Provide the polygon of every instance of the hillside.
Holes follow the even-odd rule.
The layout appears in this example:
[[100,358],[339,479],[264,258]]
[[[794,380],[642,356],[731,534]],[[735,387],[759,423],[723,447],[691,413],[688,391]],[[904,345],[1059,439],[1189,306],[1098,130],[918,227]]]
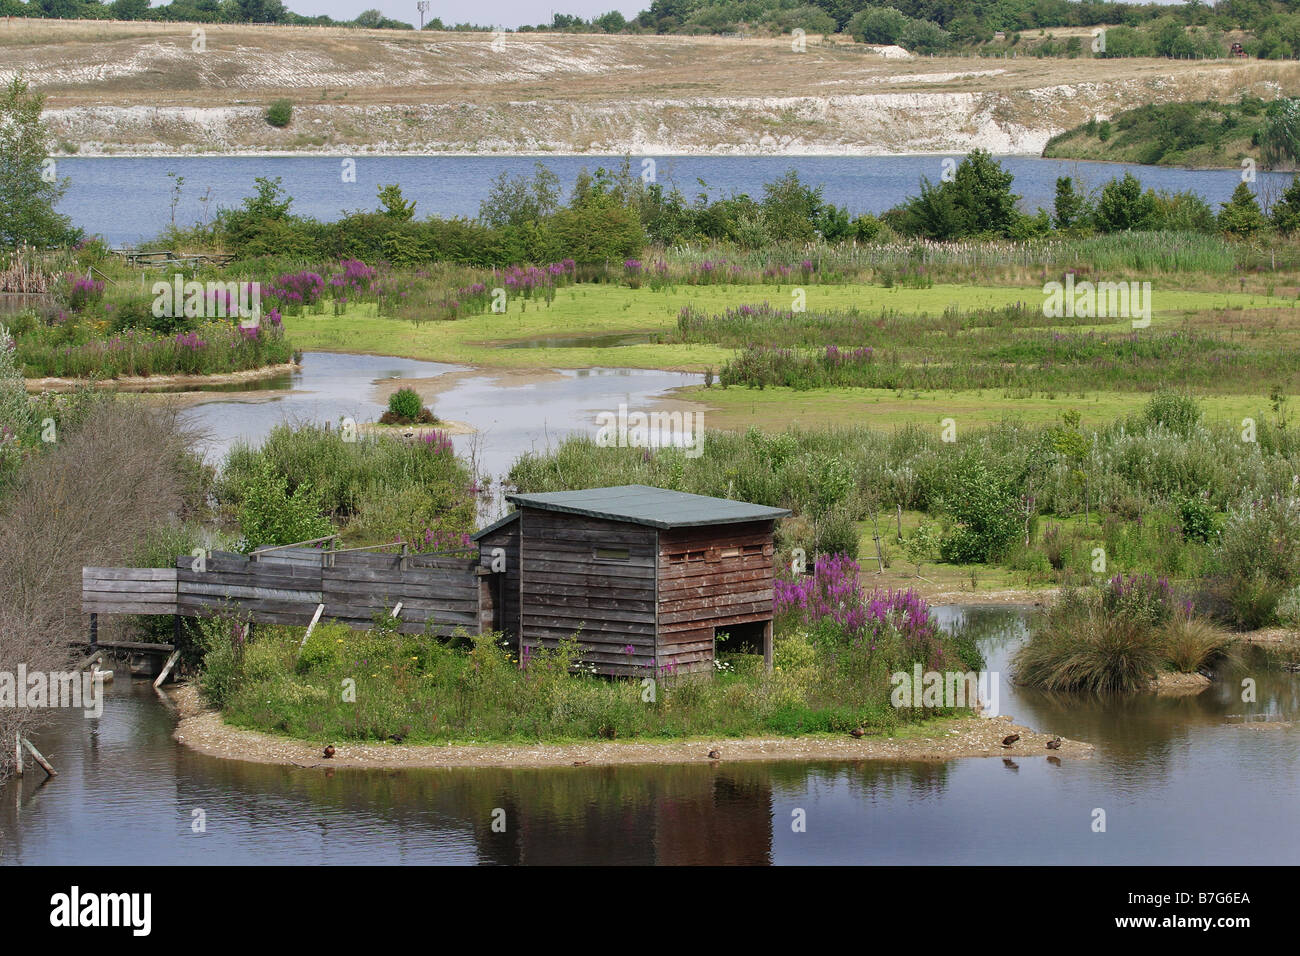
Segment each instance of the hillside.
[[[48,119],[63,151],[83,155],[140,153],[318,152],[521,153],[531,152],[872,154],[963,151],[979,146],[1000,153],[1038,154],[1050,138],[1095,116],[1108,116],[1141,104],[1187,100],[1237,100],[1243,92],[1267,98],[1300,92],[1300,63],[1245,60],[923,58],[810,36],[806,52],[793,53],[789,39],[506,34],[420,33],[278,26],[206,26],[203,52],[193,50],[192,24],[13,21],[0,25],[0,79],[20,71],[47,96]],[[293,120],[285,129],[274,129],[263,120],[267,104],[283,96],[294,102]]]
[[1043,157],[1142,163],[1158,165],[1204,167],[1236,167],[1247,157],[1263,165],[1259,141],[1266,119],[1264,104],[1255,100],[1240,104],[1204,102],[1144,106],[1117,114],[1105,122],[1090,121],[1051,139],[1044,148]]

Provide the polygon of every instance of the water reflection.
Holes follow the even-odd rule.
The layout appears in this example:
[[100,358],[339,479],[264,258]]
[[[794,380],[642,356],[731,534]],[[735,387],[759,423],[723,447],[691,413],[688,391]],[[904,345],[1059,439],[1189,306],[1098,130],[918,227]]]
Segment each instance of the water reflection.
[[[36,741],[61,773],[44,787],[34,775],[0,789],[0,863],[611,863],[1110,863],[1300,863],[1300,750],[1295,727],[1231,722],[1241,713],[1296,715],[1298,677],[1272,668],[1259,651],[1244,652],[1204,694],[1179,698],[1046,695],[1011,685],[1007,666],[1033,615],[1024,609],[945,608],[942,619],[980,628],[988,666],[1001,674],[1002,709],[1023,723],[1096,744],[1093,759],[1050,764],[1043,753],[1015,754],[1012,768],[996,757],[940,762],[732,763],[606,768],[326,771],[200,757],[171,740],[173,719],[142,682],[121,681],[112,687],[99,721],[66,714]],[[1256,679],[1258,703],[1240,703],[1240,676]],[[1106,809],[1108,832],[1092,832],[1093,810]],[[206,833],[192,831],[195,809],[206,813]],[[504,811],[505,832],[492,829],[496,810]]]

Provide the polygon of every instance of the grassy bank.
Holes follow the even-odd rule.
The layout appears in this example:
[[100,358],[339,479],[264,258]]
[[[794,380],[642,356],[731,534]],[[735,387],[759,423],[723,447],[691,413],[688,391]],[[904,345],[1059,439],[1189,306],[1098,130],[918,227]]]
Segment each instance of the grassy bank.
[[[887,599],[858,590],[855,568],[820,566],[803,595],[779,599],[775,670],[764,674],[761,655],[723,652],[713,674],[677,676],[647,667],[644,679],[595,678],[576,665],[581,633],[552,651],[534,651],[523,669],[498,633],[449,642],[429,637],[396,634],[380,623],[367,633],[328,623],[316,628],[300,652],[301,628],[259,628],[255,640],[244,644],[229,622],[215,621],[203,625],[206,657],[199,685],[207,702],[221,708],[228,723],[305,739],[427,743],[657,739],[844,733],[860,728],[873,733],[891,733],[905,726],[965,712],[965,708],[897,707],[891,701],[891,673],[913,667],[978,670],[982,663],[972,641],[937,630],[923,602],[900,593]],[[833,605],[824,600],[838,587]]]
[[1264,166],[1261,144],[1268,122],[1268,103],[1245,96],[1237,104],[1208,101],[1146,105],[1117,113],[1108,120],[1090,120],[1050,139],[1043,150],[1044,158],[1091,160],[1173,166],[1216,167],[1240,167],[1242,160],[1248,158]]

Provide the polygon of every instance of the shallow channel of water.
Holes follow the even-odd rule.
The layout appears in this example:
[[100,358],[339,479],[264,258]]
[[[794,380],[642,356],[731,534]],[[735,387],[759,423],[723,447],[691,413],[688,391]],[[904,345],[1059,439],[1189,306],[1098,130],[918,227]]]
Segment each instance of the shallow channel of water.
[[[475,434],[452,437],[459,454],[475,460],[481,472],[497,478],[507,473],[518,456],[526,451],[545,451],[573,433],[596,433],[595,417],[601,411],[617,411],[620,402],[645,411],[671,389],[703,382],[703,375],[640,369],[602,368],[571,370],[542,370],[519,381],[494,370],[371,355],[308,352],[299,371],[262,382],[212,389],[213,399],[184,410],[183,419],[202,428],[209,438],[206,454],[217,463],[236,440],[259,442],[277,423],[307,421],[336,423],[345,416],[358,422],[375,421],[385,408],[373,396],[375,382],[396,377],[426,379],[457,373],[442,391],[421,391],[438,417],[474,426]],[[246,392],[237,399],[220,398],[221,392]]]

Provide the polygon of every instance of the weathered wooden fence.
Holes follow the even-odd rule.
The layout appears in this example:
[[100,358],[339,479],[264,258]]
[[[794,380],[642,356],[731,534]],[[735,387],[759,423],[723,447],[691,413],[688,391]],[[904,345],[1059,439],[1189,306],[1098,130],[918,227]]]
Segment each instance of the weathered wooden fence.
[[391,612],[400,604],[399,627],[402,632],[449,636],[459,628],[474,634],[483,626],[491,627],[492,590],[485,586],[477,557],[365,553],[361,551],[329,551],[312,548],[287,548],[246,555],[215,550],[200,561],[190,556],[179,556],[173,569],[83,568],[83,611],[90,613],[171,614],[193,617],[229,614],[260,623],[308,625],[320,604],[324,606],[323,616],[362,630],[371,626],[377,614]]

